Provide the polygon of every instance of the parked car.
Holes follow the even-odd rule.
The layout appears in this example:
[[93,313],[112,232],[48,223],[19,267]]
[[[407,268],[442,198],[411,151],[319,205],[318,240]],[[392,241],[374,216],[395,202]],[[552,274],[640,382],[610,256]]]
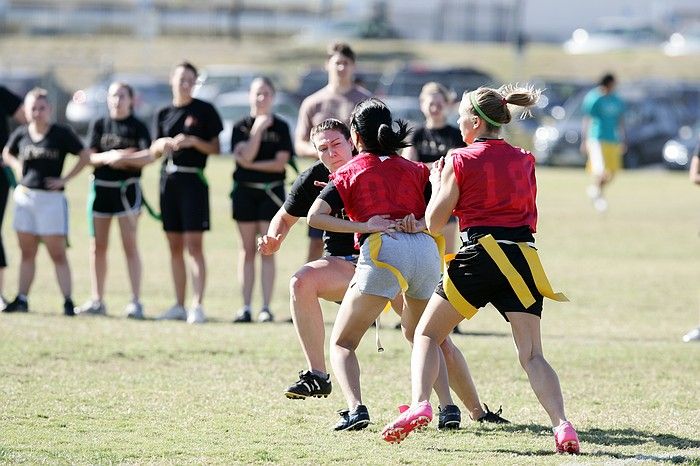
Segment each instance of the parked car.
[[641,46],[658,46],[663,39],[661,33],[649,24],[625,17],[621,18],[604,18],[598,26],[589,30],[579,28],[572,32],[572,37],[563,44],[564,50],[570,54],[583,54],[600,53],[634,48]]
[[[249,95],[248,91],[238,91],[220,94],[213,102],[223,122],[223,131],[219,134],[220,148],[221,154],[229,154],[232,149],[230,144],[233,125],[238,121],[250,114],[250,110]],[[296,126],[298,114],[298,105],[294,96],[284,92],[278,91],[275,95],[274,112],[286,122],[289,126],[292,137]]]
[[86,88],[75,91],[71,100],[66,107],[65,115],[67,119],[77,132],[83,134],[87,133],[90,122],[100,117],[107,115],[108,111],[107,104],[107,95],[109,86],[112,82],[119,81],[130,85],[134,91],[134,114],[150,127],[158,110],[172,102],[172,96],[170,86],[165,80],[158,79],[149,75],[135,74],[116,74],[101,79],[96,83]]
[[206,101],[213,102],[219,95],[230,92],[239,91],[243,91],[247,92],[250,87],[251,82],[257,77],[263,75],[267,76],[276,84],[277,80],[277,76],[262,72],[258,69],[252,67],[235,65],[212,65],[203,69],[198,78],[193,92],[193,96]]
[[[620,96],[625,100],[627,107],[624,118],[627,148],[623,161],[626,168],[633,168],[645,165],[661,163],[664,144],[676,134],[678,127],[684,124],[683,120],[688,117],[682,101],[682,88],[674,88],[668,84],[628,83],[617,90]],[[581,104],[588,90],[584,90],[565,104],[566,117],[553,124],[540,126],[534,133],[534,154],[538,163],[552,165],[583,166],[586,160],[584,155],[580,152],[582,121],[583,116]]]
[[20,97],[24,97],[28,91],[35,87],[41,87],[47,90],[49,94],[49,99],[52,109],[52,119],[62,123],[66,122],[64,113],[64,109],[70,98],[70,94],[60,85],[55,77],[52,73],[43,73],[30,70],[18,69],[5,69],[0,71],[0,84],[6,87]]
[[569,79],[533,78],[530,82],[535,88],[544,89],[537,104],[531,110],[533,118],[519,119],[514,122],[523,128],[528,132],[532,133],[547,120],[560,120],[566,117],[565,103],[571,98],[583,91],[587,91],[596,85],[591,81],[579,79]]
[[399,39],[400,35],[397,30],[385,22],[368,20],[327,20],[320,22],[316,22],[311,26],[302,30],[295,38],[299,43],[311,43],[315,44],[332,40],[369,39]]
[[676,136],[666,142],[663,147],[662,151],[664,164],[668,169],[688,170],[691,159],[695,152],[700,146],[700,119],[693,126],[685,125],[680,127]]
[[417,98],[424,84],[433,81],[443,84],[453,93],[456,99],[460,99],[464,91],[476,89],[481,86],[493,84],[493,78],[488,74],[475,68],[459,67],[439,67],[414,64],[404,66],[384,74],[376,91],[378,97],[389,96],[405,96]]
[[673,33],[663,45],[663,50],[666,55],[671,56],[682,56],[694,54],[700,54],[700,23],[694,23],[681,31]]

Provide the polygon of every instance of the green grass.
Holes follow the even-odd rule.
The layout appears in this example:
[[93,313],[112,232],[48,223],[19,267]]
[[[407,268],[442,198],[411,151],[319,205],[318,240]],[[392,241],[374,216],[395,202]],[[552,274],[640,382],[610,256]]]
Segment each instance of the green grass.
[[[117,235],[111,249],[107,301],[111,317],[66,319],[61,314],[58,290],[46,252],[42,251],[28,315],[0,315],[0,463],[57,464],[111,464],[254,463],[421,464],[700,463],[699,406],[700,345],[680,343],[680,335],[700,322],[697,266],[699,220],[696,189],[681,172],[643,171],[624,172],[610,189],[610,211],[604,216],[596,215],[585,197],[586,176],[582,171],[539,168],[539,244],[543,261],[555,289],[567,292],[572,303],[546,303],[543,324],[545,351],[562,382],[568,414],[581,433],[583,454],[574,458],[555,455],[546,417],[517,362],[507,325],[488,307],[461,328],[469,334],[455,339],[466,355],[483,400],[495,409],[501,404],[512,425],[497,428],[466,422],[458,433],[438,433],[433,426],[396,447],[382,442],[378,432],[409,396],[409,350],[397,331],[386,329],[381,333],[386,352],[377,354],[371,337],[359,346],[365,400],[374,422],[365,432],[334,433],[330,429],[344,403],[338,386],[327,400],[290,401],[281,394],[305,363],[291,324],[235,326],[229,322],[241,303],[235,270],[237,234],[229,213],[231,159],[212,159],[207,170],[211,186],[213,229],[205,238],[210,271],[206,307],[211,323],[196,328],[179,322],[129,321],[119,315],[128,297],[128,285]],[[139,233],[144,259],[144,299],[147,315],[153,316],[172,302],[168,252],[159,224],[144,216]],[[77,302],[89,296],[89,285],[84,206],[86,175],[69,186],[72,228],[70,253]],[[286,281],[305,258],[305,228],[296,226],[280,254],[278,279],[273,308],[281,319],[288,317]],[[4,235],[10,259],[5,288],[7,296],[15,292],[18,255],[9,208]],[[145,185],[150,199],[156,202],[156,168],[147,169]],[[329,331],[337,305],[327,304],[326,319]]]

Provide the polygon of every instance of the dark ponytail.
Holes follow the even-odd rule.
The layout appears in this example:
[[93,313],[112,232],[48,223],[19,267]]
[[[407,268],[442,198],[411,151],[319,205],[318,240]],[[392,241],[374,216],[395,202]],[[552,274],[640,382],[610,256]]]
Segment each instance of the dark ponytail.
[[[380,99],[370,98],[357,104],[351,116],[351,126],[361,138],[367,151],[380,155],[388,155],[395,154],[401,149],[411,144],[405,140],[410,132],[407,122],[400,120],[393,121],[390,110]],[[393,130],[395,122],[398,130]]]

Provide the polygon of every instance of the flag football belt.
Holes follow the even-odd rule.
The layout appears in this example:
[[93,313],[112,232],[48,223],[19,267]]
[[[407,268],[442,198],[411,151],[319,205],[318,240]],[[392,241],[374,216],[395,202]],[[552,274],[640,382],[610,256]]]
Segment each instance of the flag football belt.
[[[156,220],[161,220],[161,216],[147,201],[143,194],[143,192],[139,185],[140,178],[134,177],[124,180],[112,181],[97,179],[92,174],[87,206],[88,210],[88,226],[90,236],[95,237],[93,217],[93,208],[96,197],[96,187],[116,189],[120,189],[120,197],[124,210],[132,221],[135,222],[136,212],[129,203],[127,195],[127,190],[130,185],[137,185],[136,193],[137,197],[145,207],[150,216]],[[136,206],[140,203],[136,201]]]
[[[501,247],[498,243],[517,245],[524,257],[532,274],[538,292],[543,296],[559,302],[566,302],[570,300],[562,293],[554,292],[544,270],[533,242],[516,242],[505,240],[495,240],[492,235],[487,235],[478,239],[478,243],[467,245],[467,249],[481,245],[497,266],[500,272],[504,275],[523,306],[528,308],[535,303],[535,299],[522,276],[512,264]],[[443,278],[443,289],[450,303],[465,317],[469,319],[477,313],[477,309],[462,296],[450,278],[449,273],[444,273]],[[463,239],[467,236],[463,233],[459,236]]]
[[284,201],[277,196],[273,189],[284,185],[284,181],[282,180],[272,182],[268,183],[260,182],[247,182],[237,181],[233,184],[238,184],[245,187],[261,190],[265,192],[276,205],[280,208],[284,205]]
[[208,185],[208,181],[206,177],[202,168],[186,166],[177,165],[172,162],[172,159],[168,159],[168,162],[165,164],[164,169],[165,173],[169,175],[176,173],[185,173],[196,174],[206,187]]

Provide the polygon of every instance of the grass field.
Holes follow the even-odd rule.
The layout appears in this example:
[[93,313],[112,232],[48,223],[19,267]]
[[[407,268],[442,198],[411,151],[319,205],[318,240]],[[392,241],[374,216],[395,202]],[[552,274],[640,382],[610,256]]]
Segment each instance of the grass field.
[[[374,423],[359,433],[334,433],[330,429],[344,403],[338,387],[327,400],[289,401],[281,394],[305,363],[290,323],[234,325],[230,322],[241,302],[235,269],[237,234],[229,217],[230,159],[211,159],[209,169],[214,230],[205,237],[210,274],[206,305],[210,323],[193,327],[180,322],[130,321],[120,316],[128,297],[128,286],[117,236],[111,249],[107,299],[109,318],[63,318],[58,291],[47,255],[42,251],[28,315],[0,315],[0,462],[38,464],[229,464],[233,463],[336,464],[591,464],[700,463],[700,402],[700,345],[680,343],[681,334],[700,322],[700,296],[698,292],[698,191],[681,172],[637,171],[623,173],[610,190],[610,210],[604,217],[595,213],[585,197],[586,175],[578,170],[539,169],[539,242],[542,260],[555,287],[568,293],[571,304],[546,303],[543,324],[545,352],[561,378],[569,416],[581,433],[583,455],[574,457],[555,456],[547,419],[516,360],[507,325],[488,307],[461,328],[468,333],[455,339],[468,360],[483,400],[495,409],[502,404],[510,425],[494,427],[465,422],[459,432],[440,433],[432,426],[398,446],[385,445],[378,432],[394,415],[396,406],[409,398],[409,350],[396,330],[383,330],[384,353],[378,354],[370,337],[358,349],[363,371],[364,397]],[[173,302],[166,240],[155,221],[143,217],[139,234],[144,260],[144,301],[149,318]],[[84,206],[87,178],[85,174],[68,186],[72,223],[70,258],[74,274],[76,302],[90,295]],[[296,227],[278,257],[279,275],[273,306],[280,321],[288,317],[286,282],[305,257],[304,227]],[[3,230],[10,261],[4,294],[12,296],[16,288],[18,252],[10,224],[11,207]],[[157,201],[156,167],[146,170],[146,190],[152,201]],[[337,305],[327,304],[326,319],[329,331]]]

